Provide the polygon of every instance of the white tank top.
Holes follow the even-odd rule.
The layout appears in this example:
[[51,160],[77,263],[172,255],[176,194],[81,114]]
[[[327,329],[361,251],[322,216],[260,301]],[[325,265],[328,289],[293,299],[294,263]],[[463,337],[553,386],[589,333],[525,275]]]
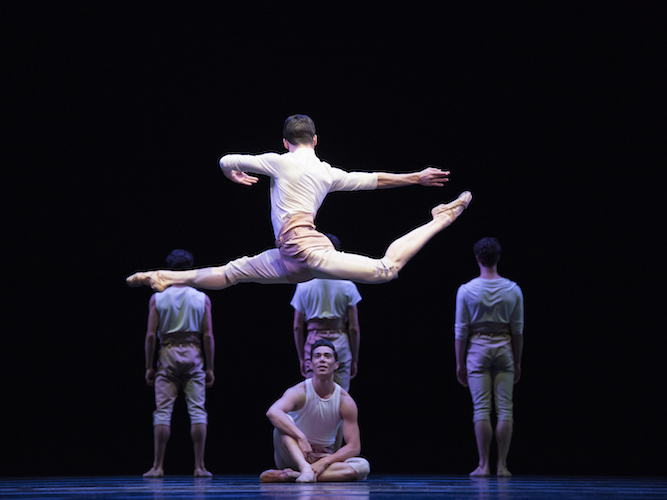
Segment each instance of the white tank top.
[[312,379],[305,379],[306,395],[306,401],[303,407],[299,410],[290,413],[294,420],[295,425],[304,433],[311,444],[316,444],[325,447],[331,447],[335,442],[338,429],[342,423],[342,419],[340,416],[340,399],[341,389],[340,385],[334,383],[335,387],[333,394],[327,399],[321,398],[316,392],[312,385]]
[[166,335],[173,333],[184,332],[201,332],[205,307],[206,294],[190,287],[177,287],[171,286],[161,292],[155,294],[155,303],[159,318],[158,333],[158,337],[161,339]]

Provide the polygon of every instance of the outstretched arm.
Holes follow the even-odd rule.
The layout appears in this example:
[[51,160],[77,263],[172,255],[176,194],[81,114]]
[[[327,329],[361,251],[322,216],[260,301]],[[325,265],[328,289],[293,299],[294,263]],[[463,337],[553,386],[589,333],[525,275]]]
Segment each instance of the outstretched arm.
[[255,184],[259,181],[259,177],[249,175],[246,173],[233,170],[227,171],[223,170],[224,175],[229,179],[236,183],[247,186],[251,186]]
[[430,187],[441,187],[448,181],[449,171],[444,171],[438,168],[433,167],[429,167],[419,172],[400,174],[382,172],[378,173],[377,189],[384,189],[407,186],[417,184]]
[[270,162],[266,160],[278,155],[270,153],[259,155],[228,154],[220,158],[219,165],[226,177],[236,183],[247,186],[252,186],[258,182],[259,178],[253,175],[249,175],[248,172],[256,174],[260,174],[272,176],[274,173]]

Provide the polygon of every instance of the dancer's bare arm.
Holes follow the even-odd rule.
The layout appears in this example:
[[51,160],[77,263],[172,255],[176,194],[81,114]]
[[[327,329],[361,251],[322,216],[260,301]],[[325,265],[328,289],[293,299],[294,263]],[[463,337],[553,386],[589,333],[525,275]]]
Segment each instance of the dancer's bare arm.
[[306,401],[305,382],[303,382],[286,390],[282,397],[273,404],[268,410],[266,415],[274,427],[282,433],[290,436],[296,440],[306,459],[307,459],[312,452],[312,448],[305,435],[293,422],[287,413],[302,408]]
[[467,339],[455,339],[456,370],[456,376],[459,383],[464,387],[468,387],[467,374],[466,358],[467,352]]
[[149,302],[149,310],[145,340],[145,377],[146,383],[150,386],[154,386],[155,377],[154,360],[155,349],[156,345],[157,331],[159,319],[155,303],[155,297],[153,294]]
[[511,342],[513,354],[515,375],[514,380],[515,385],[520,379],[521,377],[521,361],[523,349],[523,343],[524,341],[523,334],[517,335],[513,334],[511,335],[512,343]]
[[351,364],[350,379],[355,378],[358,372],[358,364],[360,344],[360,326],[358,316],[358,309],[357,305],[352,305],[347,308],[347,312],[348,334],[352,359]]
[[419,172],[400,174],[381,172],[377,174],[378,176],[377,189],[385,189],[418,184],[423,186],[434,187],[442,187],[448,181],[449,171],[444,171],[438,168],[432,167],[428,167]]
[[294,311],[293,327],[294,339],[299,361],[301,375],[305,377],[306,375],[306,370],[304,358],[305,356],[304,352],[305,338],[304,328],[305,324],[305,315],[297,310]]
[[358,409],[356,403],[348,393],[341,394],[340,416],[343,420],[342,429],[345,445],[333,454],[323,457],[310,465],[317,478],[330,464],[337,462],[343,462],[348,459],[358,456],[361,451],[360,433],[358,422]]
[[203,344],[206,363],[206,387],[212,387],[215,381],[214,370],[215,343],[213,335],[211,307],[211,301],[207,295],[205,303],[205,311],[203,321]]

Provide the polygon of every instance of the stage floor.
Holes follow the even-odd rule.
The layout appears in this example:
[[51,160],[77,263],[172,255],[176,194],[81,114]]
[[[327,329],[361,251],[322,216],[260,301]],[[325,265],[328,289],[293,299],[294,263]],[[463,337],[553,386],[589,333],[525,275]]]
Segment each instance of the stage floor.
[[235,498],[296,499],[304,500],[315,499],[341,500],[346,499],[397,499],[408,498],[414,500],[440,498],[488,500],[617,499],[667,499],[667,478],[563,477],[513,477],[508,479],[490,478],[472,479],[466,476],[393,476],[372,475],[367,481],[355,483],[281,484],[260,484],[256,476],[218,476],[208,479],[199,479],[183,476],[169,476],[162,479],[144,479],[140,477],[71,477],[37,478],[0,478],[0,498],[30,499],[146,499],[158,500],[179,499],[228,499]]

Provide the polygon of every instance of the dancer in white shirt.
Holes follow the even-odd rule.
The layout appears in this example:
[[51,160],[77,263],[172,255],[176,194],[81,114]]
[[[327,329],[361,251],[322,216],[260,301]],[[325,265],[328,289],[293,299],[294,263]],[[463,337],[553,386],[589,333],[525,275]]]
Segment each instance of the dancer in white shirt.
[[495,403],[497,422],[495,430],[498,451],[496,475],[506,477],[511,475],[506,462],[513,431],[513,387],[521,377],[521,360],[523,348],[523,332],[524,324],[522,291],[516,283],[500,276],[496,270],[502,248],[495,238],[486,237],[477,242],[473,249],[480,271],[480,276],[460,286],[456,299],[455,341],[456,363],[456,376],[460,384],[470,389],[474,407],[473,420],[479,458],[478,467],[469,475],[474,476],[490,476],[489,454],[493,433],[491,421],[492,399]]
[[[339,366],[337,354],[333,344],[321,338],[313,346],[311,353],[314,376],[286,390],[282,397],[269,408],[267,416],[274,426],[274,457],[277,469],[265,470],[260,476],[261,482],[335,482],[365,480],[370,471],[369,461],[358,456],[361,450],[357,405],[350,395],[334,381],[334,372]],[[340,427],[346,444],[334,452],[333,448]]]
[[317,138],[313,121],[305,115],[294,115],[287,118],[283,130],[283,144],[289,150],[286,154],[267,153],[259,155],[226,155],[220,159],[220,165],[225,175],[231,180],[242,185],[253,186],[259,179],[247,173],[262,174],[271,177],[271,219],[276,239],[276,247],[251,257],[242,257],[222,266],[185,271],[152,271],[135,273],[126,279],[130,286],[148,285],[158,292],[173,284],[182,284],[204,289],[222,289],[240,282],[271,283],[300,283],[314,278],[345,279],[360,283],[383,283],[398,277],[398,273],[413,256],[434,236],[452,223],[470,203],[472,196],[467,190],[451,203],[436,206],[432,211],[432,220],[408,233],[390,244],[383,258],[375,259],[360,255],[336,251],[328,238],[315,230],[314,219],[326,195],[330,192],[381,189],[419,184],[424,186],[441,187],[448,179],[449,172],[430,167],[418,172],[405,174],[346,172],[320,160],[315,154]]

